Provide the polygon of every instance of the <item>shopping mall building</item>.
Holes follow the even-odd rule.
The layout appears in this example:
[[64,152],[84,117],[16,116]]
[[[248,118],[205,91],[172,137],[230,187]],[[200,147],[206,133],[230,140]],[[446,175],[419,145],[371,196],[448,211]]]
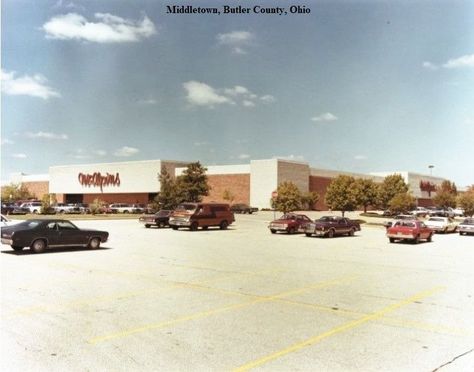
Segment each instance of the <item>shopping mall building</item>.
[[[210,193],[203,201],[222,202],[226,190],[235,196],[234,203],[245,203],[258,208],[269,208],[272,194],[281,182],[288,181],[295,183],[302,192],[316,191],[321,196],[314,208],[325,211],[324,197],[328,186],[334,178],[342,174],[382,182],[385,176],[396,173],[403,177],[420,206],[430,206],[435,187],[445,179],[408,172],[389,172],[364,174],[312,168],[308,163],[277,159],[267,159],[263,160],[252,160],[247,164],[206,166]],[[25,184],[38,199],[47,193],[56,194],[58,202],[77,202],[90,203],[97,198],[106,202],[147,203],[155,197],[160,189],[159,175],[164,168],[172,175],[179,176],[190,162],[159,160],[138,161],[58,166],[51,166],[47,175],[28,175],[20,174],[12,175],[11,182]]]

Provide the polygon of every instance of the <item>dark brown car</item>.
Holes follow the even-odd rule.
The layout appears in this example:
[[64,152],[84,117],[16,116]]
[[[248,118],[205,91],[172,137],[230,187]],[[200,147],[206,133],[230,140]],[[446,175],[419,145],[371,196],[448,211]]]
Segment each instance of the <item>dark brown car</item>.
[[268,226],[272,234],[279,232],[285,232],[291,234],[299,232],[303,232],[307,224],[311,223],[312,221],[310,218],[303,214],[290,213],[286,213],[278,219],[271,222]]
[[227,229],[228,226],[235,221],[234,214],[230,209],[229,204],[221,203],[181,203],[172,213],[169,220],[169,224],[173,230],[177,230],[181,227],[186,227],[193,231],[197,230],[200,226],[204,230],[212,226],[217,226],[222,230]]
[[353,236],[356,231],[360,231],[360,224],[357,222],[344,217],[336,216],[324,216],[310,224],[306,225],[305,233],[307,237],[311,237],[313,235],[332,238],[337,235],[346,235]]

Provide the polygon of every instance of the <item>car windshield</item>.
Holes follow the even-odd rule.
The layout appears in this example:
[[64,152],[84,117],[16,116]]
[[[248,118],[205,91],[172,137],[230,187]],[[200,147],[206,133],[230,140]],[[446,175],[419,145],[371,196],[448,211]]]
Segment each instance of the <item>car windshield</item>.
[[163,211],[159,211],[159,212],[155,214],[159,217],[165,217],[169,215],[170,213],[170,211],[166,210],[161,210]]
[[296,219],[296,215],[292,214],[285,214],[278,219],[280,220],[292,220]]
[[441,222],[443,222],[446,221],[442,218],[430,218],[428,221]]
[[462,223],[462,224],[469,225],[474,225],[474,219],[470,218],[471,219],[465,219]]
[[334,217],[330,216],[324,216],[320,218],[319,217],[318,221],[325,222],[330,222],[334,220]]
[[30,228],[31,229],[37,227],[40,223],[40,221],[34,220],[26,220],[28,221],[24,221],[18,224],[17,226],[21,226],[26,228]]
[[195,210],[198,207],[194,204],[181,204],[174,210],[179,211],[186,211],[190,212]]

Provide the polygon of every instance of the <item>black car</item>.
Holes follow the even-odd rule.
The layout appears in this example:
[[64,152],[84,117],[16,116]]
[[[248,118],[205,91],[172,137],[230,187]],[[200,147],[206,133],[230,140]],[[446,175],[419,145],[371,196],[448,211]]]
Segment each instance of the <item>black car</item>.
[[1,214],[7,215],[12,214],[26,214],[30,211],[26,208],[23,208],[18,205],[14,203],[2,203],[1,206]]
[[241,203],[237,204],[235,204],[230,207],[231,211],[235,213],[246,214],[251,214],[254,212],[258,211],[258,208],[254,208],[249,206],[249,205]]
[[160,211],[154,214],[142,216],[139,218],[139,222],[144,224],[145,227],[148,228],[152,226],[162,227],[169,226],[169,219],[172,212],[171,210],[160,210]]
[[12,226],[2,228],[1,235],[1,243],[9,245],[16,251],[20,251],[25,247],[30,247],[31,251],[35,253],[41,253],[47,248],[70,246],[83,246],[91,249],[95,249],[99,248],[100,244],[107,241],[109,233],[104,231],[80,229],[68,220],[56,219],[31,219]]

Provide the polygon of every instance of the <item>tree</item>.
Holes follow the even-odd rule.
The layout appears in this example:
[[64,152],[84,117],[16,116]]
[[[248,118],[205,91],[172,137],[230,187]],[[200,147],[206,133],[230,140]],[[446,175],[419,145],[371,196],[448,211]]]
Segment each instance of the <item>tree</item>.
[[432,200],[437,207],[445,209],[450,208],[448,207],[454,208],[456,205],[457,189],[455,183],[447,180],[444,180],[438,188],[437,187],[436,194]]
[[154,199],[155,209],[174,209],[182,200],[178,197],[177,192],[176,182],[171,176],[169,172],[164,167],[159,176],[160,185],[161,185],[160,191]]
[[222,198],[227,201],[232,205],[235,199],[235,194],[234,194],[230,191],[231,190],[225,189],[223,193]]
[[24,200],[31,199],[35,197],[24,184],[16,184],[10,183],[12,184],[2,187],[1,194],[1,199],[4,201],[11,201]]
[[466,216],[470,216],[471,218],[474,214],[474,185],[471,185],[466,192],[460,194],[457,198],[457,205],[464,210],[465,217]]
[[356,196],[357,204],[364,207],[364,213],[366,213],[368,206],[376,205],[377,201],[377,184],[373,180],[369,179],[364,179],[360,178],[355,180],[355,192]]
[[272,208],[273,208],[281,212],[285,213],[301,209],[302,205],[302,193],[295,184],[289,181],[284,182],[280,183],[277,189],[277,196],[272,201]]
[[303,193],[301,199],[302,208],[305,209],[313,210],[315,204],[319,201],[320,195],[316,192],[306,192],[308,193]]
[[353,176],[340,175],[332,181],[328,187],[325,198],[325,203],[333,210],[338,210],[342,212],[342,216],[344,216],[345,212],[354,210],[358,204],[355,188],[355,180]]
[[41,200],[41,214],[48,214],[53,212],[51,206],[57,203],[56,196],[55,194],[44,194]]
[[394,196],[398,194],[402,194],[408,192],[408,186],[405,182],[403,178],[400,174],[394,174],[385,177],[383,182],[379,185],[378,190],[377,203],[383,210],[388,209],[390,201]]
[[97,198],[93,200],[93,201],[89,206],[92,215],[99,214],[101,211],[101,209],[105,204],[106,203],[98,198]]
[[190,163],[184,171],[182,175],[178,176],[176,180],[176,192],[181,202],[185,201],[190,202],[198,202],[202,201],[202,197],[208,195],[210,190],[207,180],[208,180],[206,174],[207,168],[203,167],[198,160],[198,162]]
[[405,213],[412,210],[416,207],[416,200],[409,192],[397,194],[390,200],[389,204],[389,208],[392,213],[399,214]]

